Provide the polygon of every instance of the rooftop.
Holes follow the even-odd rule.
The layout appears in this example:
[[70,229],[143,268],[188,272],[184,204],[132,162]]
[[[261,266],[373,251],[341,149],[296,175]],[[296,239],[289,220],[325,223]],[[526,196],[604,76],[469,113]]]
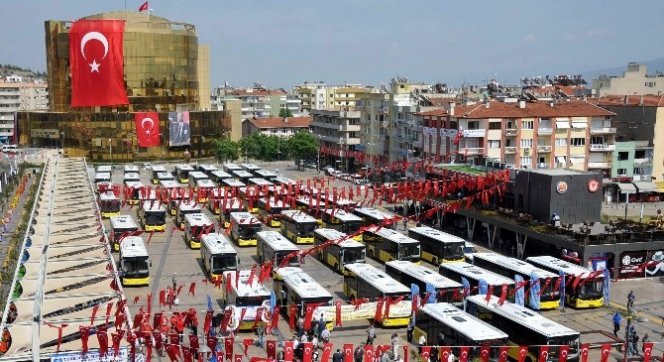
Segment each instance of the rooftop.
[[281,128],[304,128],[308,127],[312,121],[312,117],[269,117],[267,118],[249,118],[246,120],[252,123],[256,127],[260,129]]
[[569,100],[561,102],[525,101],[525,107],[520,108],[519,102],[513,103],[509,103],[498,101],[491,101],[487,103],[481,103],[470,106],[456,106],[453,117],[471,119],[502,118],[528,118],[567,117],[613,116],[616,114],[606,110],[594,104],[581,100]]
[[554,168],[550,169],[537,169],[519,170],[519,172],[524,172],[522,171],[536,173],[545,175],[556,176],[579,175],[595,175],[598,173],[596,172],[584,171],[571,169],[558,168]]
[[633,106],[656,107],[660,107],[664,106],[664,95],[607,95],[602,97],[593,99],[589,101],[600,106]]

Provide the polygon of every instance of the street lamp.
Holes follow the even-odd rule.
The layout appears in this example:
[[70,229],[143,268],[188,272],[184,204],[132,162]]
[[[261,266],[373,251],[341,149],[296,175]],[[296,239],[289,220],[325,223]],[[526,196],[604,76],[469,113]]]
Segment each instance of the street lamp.
[[113,164],[112,147],[112,139],[110,138],[108,139],[109,147],[109,152],[111,167],[112,169]]
[[204,344],[198,348],[199,359],[206,362],[208,354],[212,352],[212,350],[205,344]]
[[65,131],[62,131],[61,133],[62,139],[61,144],[62,152],[64,155],[64,148],[65,144],[64,146],[65,136]]

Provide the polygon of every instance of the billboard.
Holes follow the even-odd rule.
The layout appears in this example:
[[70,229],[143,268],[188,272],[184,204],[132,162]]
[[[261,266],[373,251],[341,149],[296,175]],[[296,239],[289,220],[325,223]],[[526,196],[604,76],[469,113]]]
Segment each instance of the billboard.
[[109,348],[108,354],[105,356],[100,356],[100,350],[98,349],[89,350],[84,356],[81,351],[75,352],[60,352],[51,354],[51,362],[124,362],[128,361],[128,351],[127,347],[120,347],[118,355],[114,359],[113,353],[113,349]]
[[171,147],[178,146],[189,146],[191,143],[191,132],[190,127],[189,112],[185,111],[186,112],[169,112],[169,144]]
[[624,252],[620,254],[619,266],[620,268],[619,279],[626,278],[659,277],[664,276],[664,251],[660,250],[658,251],[644,251]]

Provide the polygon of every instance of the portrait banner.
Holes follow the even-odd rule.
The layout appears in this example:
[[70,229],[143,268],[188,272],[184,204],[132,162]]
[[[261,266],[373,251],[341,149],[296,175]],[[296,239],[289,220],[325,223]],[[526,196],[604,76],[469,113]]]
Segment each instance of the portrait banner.
[[185,111],[186,112],[169,112],[169,143],[170,147],[179,146],[189,146],[191,143],[191,132],[190,125],[189,112]]

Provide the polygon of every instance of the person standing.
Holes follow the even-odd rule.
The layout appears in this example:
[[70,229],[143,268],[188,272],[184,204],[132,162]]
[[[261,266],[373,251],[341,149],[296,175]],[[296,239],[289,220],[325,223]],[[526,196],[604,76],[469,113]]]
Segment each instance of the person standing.
[[422,347],[426,345],[426,337],[423,335],[425,334],[421,334],[418,341],[418,352],[421,356],[422,351]]
[[321,333],[321,336],[320,341],[323,343],[329,343],[330,339],[330,332],[328,329],[324,329]]
[[372,322],[372,324],[367,328],[367,339],[366,344],[369,345],[373,345],[374,340],[376,336],[376,332]]
[[617,334],[620,329],[621,316],[619,312],[620,311],[616,311],[613,317],[613,322],[614,328],[613,332],[615,336],[618,336],[618,334]]
[[354,361],[357,362],[363,362],[364,351],[363,350],[363,345],[357,346],[354,352]]
[[645,334],[642,340],[641,339],[642,345],[642,351],[645,355],[645,343],[647,343],[651,342],[649,338],[649,335],[650,334],[646,333]]
[[337,349],[335,353],[333,354],[332,359],[333,362],[343,362],[344,358],[343,354],[341,353],[340,349]]
[[635,296],[633,291],[630,291],[627,297],[628,301],[627,302],[627,307],[629,308],[633,308],[634,302],[635,300]]
[[407,341],[410,343],[412,343],[413,333],[415,325],[415,323],[414,319],[411,315],[407,328]]
[[300,336],[304,333],[304,318],[301,316],[300,316],[297,321],[296,328],[297,326],[297,335]]
[[318,321],[318,330],[319,334],[318,337],[320,338],[323,331],[324,330],[326,329],[327,322],[325,318],[324,313],[321,313],[320,319]]

